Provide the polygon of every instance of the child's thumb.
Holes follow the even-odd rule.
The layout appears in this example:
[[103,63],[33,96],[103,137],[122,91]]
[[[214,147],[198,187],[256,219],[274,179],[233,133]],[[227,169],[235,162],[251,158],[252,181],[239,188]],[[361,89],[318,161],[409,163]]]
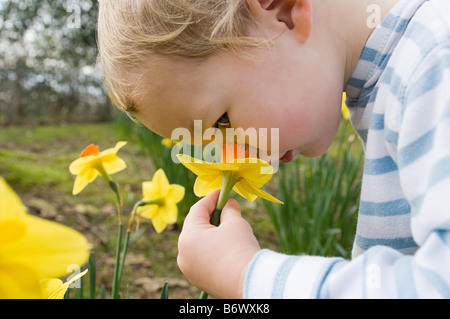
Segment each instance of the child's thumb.
[[242,218],[240,205],[239,204],[236,200],[232,199],[230,199],[226,204],[223,209],[221,215],[221,223],[225,223],[237,217]]

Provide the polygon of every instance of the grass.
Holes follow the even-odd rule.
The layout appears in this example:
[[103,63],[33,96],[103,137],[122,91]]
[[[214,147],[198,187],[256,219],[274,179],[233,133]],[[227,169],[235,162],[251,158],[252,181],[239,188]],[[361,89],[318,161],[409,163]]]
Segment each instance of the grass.
[[353,243],[353,239],[356,227],[356,213],[358,209],[362,171],[362,160],[363,156],[361,144],[357,139],[354,131],[349,122],[344,121],[334,142],[329,151],[324,155],[318,158],[312,158],[297,157],[294,162],[281,165],[278,175],[278,183],[279,199],[283,201],[286,205],[275,205],[271,203],[265,202],[266,207],[276,229],[282,251],[288,254],[302,254],[326,256],[338,256],[349,258]]
[[[70,164],[86,146],[92,143],[99,145],[101,150],[112,147],[121,139],[112,123],[101,124],[71,125],[28,127],[1,127],[0,132],[0,173],[19,195],[32,214],[60,222],[82,232],[94,246],[97,262],[98,286],[105,286],[108,298],[111,287],[114,264],[114,253],[117,230],[114,195],[100,177],[77,196],[71,196],[74,178],[67,169]],[[171,298],[197,298],[200,291],[190,285],[179,270],[176,263],[178,236],[180,232],[180,225],[174,225],[158,236],[149,222],[141,223],[142,234],[130,246],[123,278],[123,294],[129,294],[131,298],[145,298],[158,299],[165,279],[169,281],[169,293]],[[155,168],[150,155],[142,151],[138,139],[131,136],[126,139],[129,143],[119,152],[119,156],[127,163],[128,168],[114,176],[120,184],[124,201],[124,213],[129,214],[135,202],[141,198],[141,183],[152,178]],[[277,249],[278,244],[273,227],[260,200],[254,206],[242,202],[244,214],[254,226],[255,233],[264,247]],[[186,214],[188,208],[184,208],[180,215]]]

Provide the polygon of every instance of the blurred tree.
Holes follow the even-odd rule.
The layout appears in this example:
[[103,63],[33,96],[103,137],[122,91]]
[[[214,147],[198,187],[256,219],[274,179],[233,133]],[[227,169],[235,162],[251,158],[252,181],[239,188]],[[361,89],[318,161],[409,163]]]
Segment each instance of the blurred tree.
[[101,70],[96,63],[97,51],[96,38],[97,0],[0,0],[0,124],[37,123],[65,122],[69,121],[106,120],[111,118],[111,104],[107,98],[103,87]]

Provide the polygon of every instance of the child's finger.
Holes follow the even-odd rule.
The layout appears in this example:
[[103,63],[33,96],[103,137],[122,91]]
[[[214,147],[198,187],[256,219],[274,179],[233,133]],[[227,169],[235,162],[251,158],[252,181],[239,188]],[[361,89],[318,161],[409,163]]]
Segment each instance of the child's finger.
[[200,225],[204,225],[211,226],[210,222],[210,218],[215,209],[219,195],[219,191],[215,191],[199,201],[191,207],[190,211],[185,220],[185,226],[191,225],[191,224],[196,226]]
[[230,220],[237,217],[240,218],[242,217],[241,213],[241,209],[239,204],[236,200],[232,199],[230,199],[223,208],[221,216],[221,223],[225,223]]

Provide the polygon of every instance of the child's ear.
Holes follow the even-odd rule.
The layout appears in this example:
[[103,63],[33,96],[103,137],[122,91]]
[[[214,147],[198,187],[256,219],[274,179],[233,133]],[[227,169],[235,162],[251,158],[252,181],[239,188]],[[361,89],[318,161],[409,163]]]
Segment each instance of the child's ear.
[[250,10],[256,20],[266,26],[282,28],[288,28],[296,34],[298,40],[302,43],[306,42],[309,38],[312,32],[312,0],[247,0],[249,5]]
[[296,0],[291,12],[292,21],[294,26],[294,30],[298,36],[298,40],[302,43],[306,42],[312,34],[313,20],[312,4],[311,0]]

